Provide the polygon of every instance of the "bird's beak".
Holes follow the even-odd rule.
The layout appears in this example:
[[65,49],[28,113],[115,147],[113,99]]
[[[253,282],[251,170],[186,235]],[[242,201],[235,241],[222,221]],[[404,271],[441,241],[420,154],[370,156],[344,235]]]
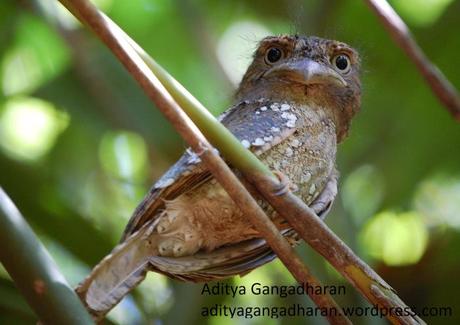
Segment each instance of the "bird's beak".
[[275,66],[266,73],[266,76],[275,76],[285,77],[297,82],[299,82],[307,85],[318,84],[325,84],[334,85],[340,87],[346,87],[347,83],[340,74],[333,69],[309,59],[303,59],[296,61],[283,63]]

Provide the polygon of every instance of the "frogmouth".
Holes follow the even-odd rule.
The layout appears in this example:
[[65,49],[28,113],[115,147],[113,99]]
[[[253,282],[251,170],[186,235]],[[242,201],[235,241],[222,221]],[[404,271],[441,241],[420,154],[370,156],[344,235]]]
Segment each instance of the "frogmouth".
[[[260,43],[235,95],[234,104],[220,116],[220,121],[250,150],[272,169],[283,173],[290,181],[290,189],[322,217],[326,214],[337,192],[336,149],[348,132],[352,118],[360,107],[359,57],[356,51],[345,43],[321,38],[283,35],[263,38]],[[75,290],[96,319],[101,318],[135,286],[144,278],[147,271],[155,271],[180,280],[198,282],[224,278],[244,274],[274,259],[275,255],[248,220],[206,168],[197,154],[188,150],[154,185],[134,213],[125,230],[121,242],[91,273]],[[296,232],[261,198],[257,198],[258,203],[270,217],[293,246],[297,241]]]

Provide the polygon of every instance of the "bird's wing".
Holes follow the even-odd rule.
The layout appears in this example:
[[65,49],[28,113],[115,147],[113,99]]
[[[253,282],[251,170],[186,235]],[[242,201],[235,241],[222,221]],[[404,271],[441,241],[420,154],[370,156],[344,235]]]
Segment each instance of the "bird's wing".
[[242,102],[236,107],[231,108],[220,117],[222,123],[246,146],[250,148],[256,155],[260,155],[286,139],[295,132],[299,125],[298,116],[292,111],[290,103],[277,103],[263,99],[253,102]]
[[[296,128],[297,116],[290,111],[290,104],[274,103],[263,99],[258,101],[248,103],[244,101],[231,108],[221,115],[220,120],[243,144],[256,154],[259,155],[268,150],[273,146],[281,142],[295,132]],[[188,149],[184,154],[153,186],[136,209],[125,229],[121,241],[125,240],[147,222],[158,217],[158,211],[164,207],[164,200],[171,200],[209,180],[212,176],[196,154]]]
[[124,231],[121,241],[122,242],[148,222],[158,217],[158,211],[164,207],[164,200],[170,200],[175,198],[185,192],[190,190],[211,178],[211,174],[206,169],[198,156],[188,149],[177,162],[153,185],[142,201],[137,207],[127,225]]

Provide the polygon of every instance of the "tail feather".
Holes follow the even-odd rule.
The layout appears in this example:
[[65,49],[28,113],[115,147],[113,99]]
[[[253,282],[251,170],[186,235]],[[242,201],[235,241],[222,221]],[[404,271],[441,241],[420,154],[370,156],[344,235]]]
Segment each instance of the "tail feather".
[[80,297],[88,309],[96,320],[100,320],[108,312],[131,290],[144,279],[148,269],[149,257],[158,253],[156,250],[155,236],[150,236],[155,225],[152,223],[142,228],[136,233],[131,236],[128,240],[119,245],[95,267],[88,277],[76,288],[76,292]]
[[[147,224],[118,246],[95,267],[87,278],[75,290],[97,322],[101,320],[116,304],[145,278],[147,271],[154,271],[182,281],[203,282],[219,279],[227,278],[234,275],[243,275],[260,266],[273,260],[276,256],[264,240],[259,238],[255,238],[231,245],[222,247],[210,252],[201,251],[190,256],[174,257],[159,256],[157,248],[159,236],[153,231],[158,223],[158,219]],[[283,230],[283,235],[289,235],[293,230]]]

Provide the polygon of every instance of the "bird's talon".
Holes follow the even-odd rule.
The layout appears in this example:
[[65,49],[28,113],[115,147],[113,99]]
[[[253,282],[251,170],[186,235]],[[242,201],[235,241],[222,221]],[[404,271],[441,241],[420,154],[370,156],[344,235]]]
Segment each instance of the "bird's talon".
[[286,175],[279,171],[275,170],[273,172],[277,178],[278,178],[279,182],[278,188],[275,189],[273,194],[276,196],[280,196],[285,194],[289,192],[293,187],[289,179]]

